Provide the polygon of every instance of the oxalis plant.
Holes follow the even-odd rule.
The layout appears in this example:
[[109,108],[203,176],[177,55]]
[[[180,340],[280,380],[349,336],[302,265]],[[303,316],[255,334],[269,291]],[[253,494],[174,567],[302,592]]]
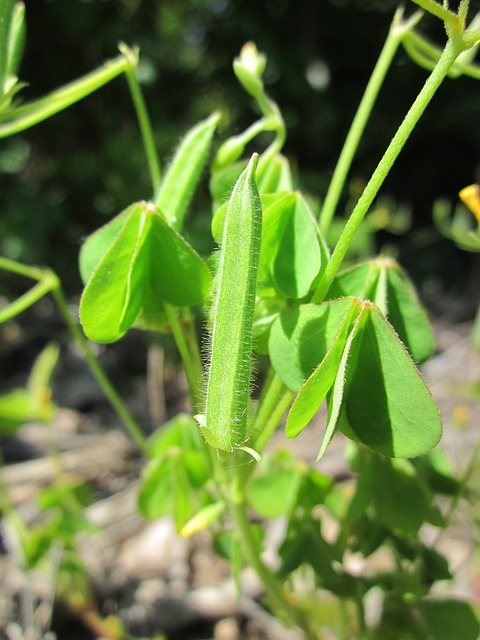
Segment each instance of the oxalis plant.
[[[252,566],[263,586],[265,606],[287,626],[295,627],[310,640],[326,637],[393,638],[475,639],[480,631],[475,609],[467,602],[431,594],[432,585],[453,577],[437,545],[466,486],[474,461],[457,480],[440,450],[432,452],[442,436],[442,422],[436,404],[417,367],[433,354],[434,340],[427,316],[406,273],[392,257],[380,256],[355,265],[346,261],[351,243],[389,171],[444,78],[464,74],[480,78],[480,69],[473,61],[480,39],[479,18],[468,21],[469,2],[462,0],[456,13],[432,0],[413,0],[421,8],[407,17],[398,9],[340,155],[328,190],[320,207],[311,207],[309,198],[295,189],[295,178],[282,149],[287,135],[281,111],[265,91],[262,77],[267,59],[249,42],[234,62],[234,73],[261,113],[257,122],[219,145],[211,165],[212,235],[219,248],[206,260],[185,240],[186,214],[210,156],[212,141],[222,114],[216,112],[189,131],[176,150],[166,171],[162,173],[146,108],[135,73],[139,53],[121,44],[121,55],[90,74],[34,102],[21,104],[17,95],[23,86],[17,77],[23,38],[24,5],[5,0],[0,3],[0,137],[14,135],[49,117],[124,73],[139,119],[153,190],[146,200],[134,203],[86,239],[80,251],[80,271],[85,285],[79,307],[81,329],[69,310],[57,274],[0,257],[0,268],[35,281],[31,290],[0,310],[0,321],[8,321],[46,295],[51,293],[99,383],[147,459],[138,496],[138,508],[145,517],[156,518],[172,513],[180,535],[189,536],[209,527],[214,549],[229,560],[240,595],[244,565]],[[188,384],[193,414],[178,414],[147,439],[92,353],[88,342],[113,343],[133,329],[174,336]],[[430,73],[351,212],[334,247],[326,241],[353,158],[391,61],[400,45]],[[29,419],[45,418],[45,402],[33,402],[30,389],[0,398],[1,432],[13,432]],[[313,421],[318,465],[298,459],[289,449],[266,448],[285,416],[286,437],[295,439]],[[347,440],[346,455],[353,479],[341,483],[322,472],[322,458],[337,431]],[[284,531],[274,567],[264,560],[265,530],[272,519],[281,519]],[[425,39],[417,29],[425,11],[445,24],[446,44],[440,48]],[[2,511],[15,522],[28,557],[28,535],[5,496]],[[97,616],[96,631],[112,638],[129,638],[118,622],[107,627]],[[439,530],[428,545],[419,533],[424,526]],[[259,134],[272,135],[269,147],[255,150]],[[436,498],[444,494],[451,502],[446,514],[439,509]],[[379,571],[368,560],[377,553],[386,559]],[[49,364],[43,378],[47,387],[53,364]],[[323,404],[325,418],[316,416]]]

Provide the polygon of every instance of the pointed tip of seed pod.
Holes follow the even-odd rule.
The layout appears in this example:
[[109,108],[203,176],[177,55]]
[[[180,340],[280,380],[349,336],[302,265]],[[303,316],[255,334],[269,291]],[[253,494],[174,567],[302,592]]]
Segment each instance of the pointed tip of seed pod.
[[257,154],[255,151],[252,155],[247,167],[247,173],[250,174],[254,174],[256,170],[258,162],[259,156],[258,152]]

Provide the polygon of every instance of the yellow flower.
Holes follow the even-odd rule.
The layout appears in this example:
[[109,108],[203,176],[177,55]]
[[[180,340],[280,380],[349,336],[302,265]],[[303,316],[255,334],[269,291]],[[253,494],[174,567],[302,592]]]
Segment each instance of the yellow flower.
[[468,186],[464,188],[459,192],[459,196],[463,203],[468,207],[475,217],[480,225],[480,188],[478,184],[474,184]]

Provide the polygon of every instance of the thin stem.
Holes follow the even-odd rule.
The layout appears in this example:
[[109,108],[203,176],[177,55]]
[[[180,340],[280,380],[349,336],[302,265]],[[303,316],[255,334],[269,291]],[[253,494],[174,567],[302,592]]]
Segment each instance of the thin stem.
[[187,322],[184,328],[184,332],[189,351],[192,361],[192,368],[195,373],[196,386],[195,391],[196,400],[194,405],[195,411],[201,411],[202,407],[202,400],[201,383],[204,374],[201,355],[199,345],[199,341],[196,330],[193,316],[190,308],[187,308],[186,315]]
[[138,53],[121,44],[120,49],[125,56],[129,63],[125,70],[127,80],[140,128],[148,164],[153,187],[153,192],[157,194],[161,181],[161,169],[155,144],[152,126],[141,88],[136,77],[136,70]]
[[239,475],[240,483],[235,486],[233,494],[228,501],[230,513],[243,545],[243,549],[247,562],[255,571],[262,582],[268,597],[277,614],[283,614],[291,623],[303,630],[308,640],[318,640],[318,636],[312,628],[308,617],[297,604],[293,596],[287,592],[273,573],[262,561],[257,540],[253,535],[249,520],[246,513],[242,477]]
[[0,311],[0,324],[13,318],[34,304],[48,293],[51,291],[51,282],[40,281],[25,293],[13,301]]
[[192,355],[183,325],[179,321],[176,308],[164,302],[165,310],[170,327],[183,363],[188,384],[192,406],[196,408],[200,408],[201,398],[200,392],[201,372],[201,363],[200,368],[196,358],[192,357]]
[[115,389],[99,362],[90,349],[88,342],[78,325],[74,320],[72,316],[60,285],[52,290],[52,294],[63,317],[69,329],[76,340],[90,368],[101,388],[103,392],[141,450],[148,456],[149,450],[146,438],[121,397]]
[[[148,455],[149,453],[146,439],[143,433],[121,398],[113,386],[105,372],[91,350],[87,340],[72,316],[61,288],[61,284],[57,275],[51,270],[31,267],[6,258],[0,257],[0,268],[37,281],[42,284],[46,293],[51,292],[60,311],[70,331],[80,347],[91,370],[105,395],[141,450]],[[28,307],[24,305],[19,311],[24,311]],[[37,288],[35,287],[27,293],[31,293]],[[25,296],[22,297],[25,304]],[[6,308],[11,309],[11,305]]]
[[434,0],[411,0],[423,9],[439,18],[443,21],[449,21],[456,17],[456,15],[438,3]]
[[252,429],[253,433],[257,435],[254,446],[255,450],[261,453],[273,434],[293,399],[294,393],[287,388],[277,375],[274,375],[269,384],[266,393],[261,399]]
[[45,271],[37,267],[33,267],[18,262],[11,259],[0,256],[0,269],[15,273],[24,277],[39,281],[45,280]]
[[405,34],[422,17],[419,11],[409,20],[404,23],[402,19],[403,11],[400,7],[395,14],[386,40],[371,76],[353,121],[337,163],[322,208],[320,218],[320,228],[324,234],[328,231],[342,192],[348,172],[376,100],[394,56]]
[[98,69],[73,82],[68,84],[40,99],[20,107],[6,111],[6,116],[11,118],[0,126],[0,138],[4,138],[22,131],[44,120],[84,98],[116,77],[127,70],[129,63],[126,57],[123,55],[106,63]]
[[359,633],[362,638],[367,630],[366,622],[365,617],[364,594],[363,589],[359,580],[356,585],[355,594],[355,609],[356,609],[359,628]]
[[477,468],[478,459],[480,452],[480,440],[478,440],[473,451],[468,465],[460,482],[460,486],[452,499],[448,510],[445,516],[445,521],[446,525],[440,530],[432,546],[436,547],[447,531],[447,526],[450,522],[453,515],[461,499],[465,494],[470,480],[474,472]]
[[382,158],[377,166],[344,228],[311,301],[317,303],[322,302],[345,256],[353,238],[359,226],[393,165],[404,146],[415,126],[463,48],[462,38],[452,37],[448,41],[440,58],[411,107],[390,143]]

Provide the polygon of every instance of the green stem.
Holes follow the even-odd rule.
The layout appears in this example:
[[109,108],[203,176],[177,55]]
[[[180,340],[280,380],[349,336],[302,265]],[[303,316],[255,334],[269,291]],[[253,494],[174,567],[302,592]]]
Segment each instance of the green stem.
[[377,166],[344,228],[311,301],[317,303],[322,302],[345,256],[353,238],[359,226],[393,165],[404,146],[415,126],[463,48],[462,38],[450,37],[440,58],[411,107],[390,143],[382,158]]
[[[201,386],[202,372],[201,363],[198,357],[192,357],[192,353],[189,347],[189,342],[192,338],[187,339],[185,330],[178,318],[177,311],[174,307],[164,302],[164,307],[166,314],[172,333],[183,363],[188,384],[192,406],[197,410],[201,404]],[[198,355],[198,346],[194,352]]]
[[101,388],[103,392],[139,447],[147,456],[150,455],[146,438],[124,402],[114,387],[97,359],[90,349],[88,342],[78,324],[74,321],[59,283],[58,282],[58,286],[52,290],[52,294],[63,317],[69,329],[76,340],[90,368]]
[[318,636],[312,628],[308,617],[296,602],[293,595],[287,592],[273,573],[262,561],[258,541],[253,535],[249,520],[246,513],[244,498],[244,490],[243,476],[239,475],[237,484],[233,478],[233,490],[228,501],[230,513],[237,531],[242,542],[244,554],[249,565],[254,569],[262,583],[269,601],[281,619],[286,618],[292,624],[302,629],[307,640],[318,640]]
[[260,162],[266,164],[275,154],[280,152],[286,140],[286,129],[282,114],[277,104],[265,93],[255,96],[257,103],[269,125],[269,130],[275,131],[276,135],[274,140],[262,154],[261,157]]
[[394,56],[404,36],[421,18],[421,13],[417,12],[409,21],[402,21],[403,9],[399,8],[395,14],[386,40],[371,76],[353,121],[337,163],[322,208],[320,218],[320,228],[325,235],[329,228],[342,192],[348,172],[376,100]]
[[32,267],[18,262],[11,259],[0,256],[0,269],[11,272],[11,273],[15,273],[24,277],[39,281],[45,280],[45,272],[41,269],[36,267]]
[[[81,349],[90,368],[105,395],[141,450],[148,455],[149,454],[147,441],[143,433],[114,387],[90,348],[87,340],[72,316],[62,290],[60,280],[54,272],[48,269],[41,269],[22,264],[7,258],[0,257],[0,268],[13,273],[38,281],[39,285],[43,285],[45,293],[51,292],[62,316],[76,341]],[[22,296],[23,304],[19,307],[18,312],[25,310],[30,305],[26,305],[26,296]],[[33,296],[29,303],[34,303],[39,296]],[[31,293],[38,287],[34,287],[29,293]],[[6,309],[11,309],[11,305]]]
[[126,57],[123,55],[106,63],[98,69],[36,101],[7,111],[5,115],[9,117],[9,121],[0,126],[0,138],[4,138],[22,131],[44,120],[84,98],[116,77],[127,70],[129,63]]
[[193,369],[196,382],[195,393],[195,401],[194,408],[196,412],[202,411],[203,398],[201,381],[203,381],[204,374],[201,355],[199,347],[199,341],[196,330],[193,316],[190,308],[187,308],[186,315],[187,322],[184,328],[184,332],[192,362],[192,369]]
[[161,172],[160,165],[154,139],[153,130],[142,92],[136,76],[136,69],[138,56],[138,52],[133,51],[123,44],[121,44],[120,49],[125,56],[129,63],[125,70],[127,80],[140,128],[152,183],[154,193],[157,193],[161,182]]
[[432,546],[435,548],[444,536],[447,530],[448,524],[450,524],[452,517],[461,499],[465,494],[470,480],[473,474],[478,467],[478,459],[480,452],[480,440],[478,440],[473,451],[468,465],[460,482],[460,486],[452,499],[448,510],[445,516],[445,525],[439,532]]
[[42,280],[24,294],[15,300],[3,309],[0,312],[0,323],[3,323],[13,318],[34,304],[40,299],[52,290],[52,286],[51,282]]
[[265,395],[261,399],[252,429],[253,433],[258,435],[255,440],[254,449],[261,453],[273,434],[293,399],[294,393],[288,389],[276,374],[275,374],[268,384]]
[[439,18],[443,21],[447,22],[452,20],[452,18],[456,18],[456,15],[438,3],[434,0],[411,0],[423,9]]

